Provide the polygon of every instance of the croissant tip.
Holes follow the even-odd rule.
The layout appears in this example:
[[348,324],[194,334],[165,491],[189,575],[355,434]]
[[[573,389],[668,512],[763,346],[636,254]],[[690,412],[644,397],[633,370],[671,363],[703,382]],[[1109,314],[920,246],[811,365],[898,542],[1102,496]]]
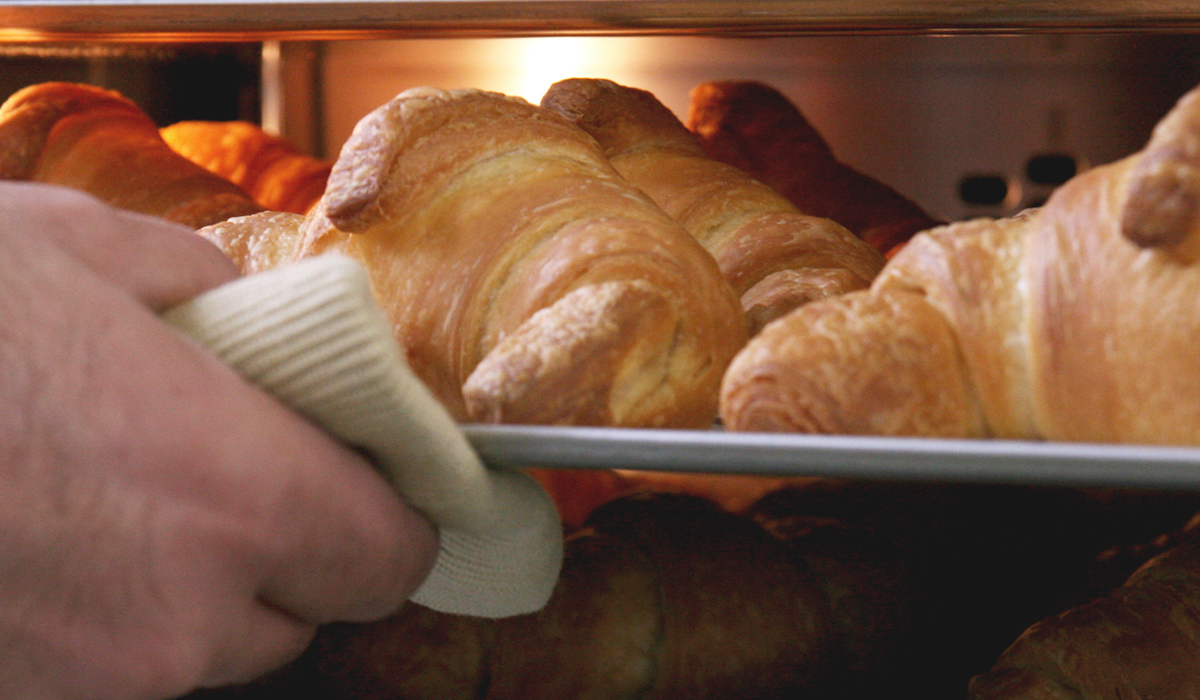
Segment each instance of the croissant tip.
[[1180,161],[1179,154],[1168,154],[1164,156],[1150,157],[1138,165],[1131,184],[1120,222],[1121,233],[1126,239],[1143,248],[1168,248],[1177,246],[1187,240],[1200,221],[1200,170],[1189,163]]
[[356,229],[355,223],[380,195],[394,151],[393,139],[382,137],[378,134],[389,131],[386,114],[379,110],[361,121],[345,145],[338,159],[331,169],[324,195],[323,207],[325,216],[338,228],[349,231]]

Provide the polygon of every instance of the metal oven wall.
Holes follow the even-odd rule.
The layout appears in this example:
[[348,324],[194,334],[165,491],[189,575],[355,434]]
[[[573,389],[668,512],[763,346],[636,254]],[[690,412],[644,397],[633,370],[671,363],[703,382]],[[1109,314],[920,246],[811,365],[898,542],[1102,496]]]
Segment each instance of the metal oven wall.
[[[1005,36],[957,34],[938,36],[836,36],[736,39],[689,37],[616,37],[512,39],[445,39],[333,42],[322,45],[321,85],[324,150],[334,155],[359,118],[403,89],[420,85],[485,88],[537,100],[551,81],[568,77],[603,77],[650,90],[679,115],[685,114],[689,90],[701,81],[721,79],[754,79],[769,82],[790,96],[843,160],[896,187],[945,220],[1008,213],[1040,203],[1056,184],[1026,172],[1031,158],[1048,154],[1071,157],[1080,169],[1120,158],[1140,148],[1155,122],[1183,92],[1200,82],[1200,38],[1186,35],[1038,34]],[[964,201],[960,188],[982,179],[1004,188],[997,204]]]

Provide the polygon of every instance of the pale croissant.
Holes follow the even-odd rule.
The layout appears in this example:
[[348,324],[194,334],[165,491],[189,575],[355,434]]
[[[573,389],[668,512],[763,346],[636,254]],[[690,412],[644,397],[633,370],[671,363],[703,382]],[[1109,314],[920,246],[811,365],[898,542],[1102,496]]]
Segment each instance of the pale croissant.
[[1200,91],[1193,90],[1158,124],[1147,147],[1131,157],[1081,174],[1057,190],[1044,207],[1010,219],[970,221],[931,230],[914,238],[887,266],[870,290],[805,306],[760,334],[733,362],[722,388],[722,416],[731,429],[936,436],[971,436],[1200,445],[1200,134]]
[[[722,372],[746,338],[746,322],[733,292],[710,255],[675,222],[615,172],[591,137],[557,114],[512,97],[475,90],[418,88],[406,91],[359,122],[334,167],[322,202],[303,220],[262,217],[230,223],[208,234],[227,250],[242,251],[243,265],[257,265],[255,255],[268,257],[270,263],[336,249],[360,260],[370,273],[376,297],[391,320],[412,368],[458,419],[489,422],[696,427],[712,424]],[[299,243],[285,232],[298,227]]]
[[171,150],[163,140],[155,123],[133,102],[115,92],[88,85],[58,82],[37,84],[16,92],[0,108],[0,179],[29,180],[81,189],[116,207],[158,216],[197,228],[235,216],[245,215],[263,210],[248,194],[231,182],[200,167]]
[[709,158],[697,140],[674,114],[651,93],[600,79],[569,79],[553,84],[541,104],[565,115],[596,138],[615,169],[682,224],[716,259],[722,271],[738,293],[754,332],[775,318],[809,301],[867,287],[882,267],[885,259],[878,251],[832,220],[804,215],[782,195],[738,169]]

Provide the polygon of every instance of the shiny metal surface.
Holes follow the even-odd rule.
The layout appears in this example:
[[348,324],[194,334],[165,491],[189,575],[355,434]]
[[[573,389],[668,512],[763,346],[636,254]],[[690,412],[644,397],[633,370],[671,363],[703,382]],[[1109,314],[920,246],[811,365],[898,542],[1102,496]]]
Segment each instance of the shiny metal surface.
[[489,465],[558,468],[605,468],[712,473],[811,476],[1111,487],[1115,486],[1156,487],[1200,490],[1200,449],[1185,448],[989,440],[967,440],[735,433],[720,430],[702,431],[487,425],[464,425],[463,429],[473,446]]
[[736,2],[667,0],[394,0],[387,2],[316,0],[246,2],[154,0],[6,0],[0,3],[0,41],[19,42],[83,40],[312,39],[431,36],[523,36],[549,34],[644,34],[779,35],[845,33],[888,33],[1187,30],[1200,28],[1200,3],[1190,0],[740,0]]

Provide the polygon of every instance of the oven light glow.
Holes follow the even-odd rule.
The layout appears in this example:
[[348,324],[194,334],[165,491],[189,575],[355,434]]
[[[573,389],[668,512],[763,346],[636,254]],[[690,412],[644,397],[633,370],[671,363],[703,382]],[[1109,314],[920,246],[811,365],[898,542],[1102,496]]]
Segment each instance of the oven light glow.
[[520,57],[520,83],[515,90],[516,94],[536,104],[551,84],[559,80],[571,77],[588,77],[587,60],[587,39],[564,37],[555,37],[526,40],[521,48]]
[[613,43],[621,43],[621,39],[586,37],[543,37],[539,38],[504,40],[498,46],[506,55],[498,58],[500,63],[510,63],[512,69],[504,85],[497,85],[497,91],[522,97],[533,103],[538,103],[551,84],[563,79],[575,77],[603,77],[621,82],[629,68],[629,53]]
[[31,29],[9,28],[0,28],[0,43],[9,43],[34,42],[48,39],[48,35],[38,30]]

